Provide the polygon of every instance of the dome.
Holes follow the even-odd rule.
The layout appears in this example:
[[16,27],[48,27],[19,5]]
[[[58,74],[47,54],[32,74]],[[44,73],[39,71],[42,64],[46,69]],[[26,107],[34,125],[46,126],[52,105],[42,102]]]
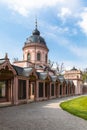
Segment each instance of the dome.
[[46,43],[43,37],[40,36],[40,32],[36,29],[35,29],[30,37],[27,38],[25,43],[27,44],[32,43],[39,43],[45,45],[46,45]]
[[43,37],[40,36],[40,32],[37,28],[37,23],[36,21],[36,26],[34,30],[35,31],[33,31],[31,36],[27,38],[25,44],[27,44],[38,43],[46,46],[46,43]]
[[72,71],[76,71],[78,70],[74,67],[70,70]]
[[26,42],[27,44],[32,43],[38,43],[46,45],[46,43],[44,39],[45,38],[40,37],[42,36],[35,35],[30,36],[29,38],[27,38]]

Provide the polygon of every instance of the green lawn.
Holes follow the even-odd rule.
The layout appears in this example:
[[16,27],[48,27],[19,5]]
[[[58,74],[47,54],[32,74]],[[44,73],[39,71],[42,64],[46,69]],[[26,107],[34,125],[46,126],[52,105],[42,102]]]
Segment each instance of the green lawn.
[[86,120],[87,120],[87,96],[81,96],[81,97],[70,100],[63,102],[60,104],[61,108],[66,111],[72,114],[82,118]]

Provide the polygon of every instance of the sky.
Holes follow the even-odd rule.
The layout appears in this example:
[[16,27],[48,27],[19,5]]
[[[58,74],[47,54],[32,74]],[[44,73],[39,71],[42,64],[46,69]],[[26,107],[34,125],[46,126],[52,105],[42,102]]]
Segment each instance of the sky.
[[55,63],[61,64],[63,61],[65,69],[70,69],[75,66],[76,68],[81,69],[87,68],[87,1],[85,0],[34,0],[0,0],[0,58],[3,58],[5,55],[5,53],[8,53],[8,57],[12,63],[14,58],[17,58],[22,61],[23,55],[22,49],[27,38],[32,35],[32,31],[34,30],[35,26],[35,20],[37,17],[38,30],[39,30],[42,37],[44,38],[49,49],[49,59]]

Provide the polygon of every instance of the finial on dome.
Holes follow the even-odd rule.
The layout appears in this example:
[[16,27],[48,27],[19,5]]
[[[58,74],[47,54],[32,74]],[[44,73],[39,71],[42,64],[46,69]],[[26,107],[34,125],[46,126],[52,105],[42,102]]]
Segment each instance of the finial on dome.
[[40,33],[38,29],[37,28],[37,19],[36,17],[35,24],[35,28],[32,34],[35,35],[40,35]]
[[36,16],[35,24],[36,30],[37,28],[37,18]]

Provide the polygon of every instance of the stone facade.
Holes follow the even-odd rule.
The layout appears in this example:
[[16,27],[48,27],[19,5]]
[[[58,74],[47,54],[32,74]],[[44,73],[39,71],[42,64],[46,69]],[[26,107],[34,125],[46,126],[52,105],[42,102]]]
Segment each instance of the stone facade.
[[[2,90],[0,97],[0,102],[11,102],[11,104],[15,105],[23,103],[27,103],[32,101],[36,101],[47,100],[60,97],[63,97],[75,95],[75,88],[74,83],[70,80],[66,80],[63,78],[57,76],[51,75],[49,75],[46,71],[45,73],[41,73],[37,72],[35,68],[31,68],[31,72],[30,70],[27,70],[28,71],[28,75],[27,76],[26,71],[25,72],[23,68],[22,75],[19,71],[18,73],[19,70],[17,70],[16,66],[12,65],[11,64],[9,60],[4,59],[4,60],[0,65],[0,83],[2,83],[2,85],[0,85],[1,88],[2,86],[1,92]],[[4,89],[3,87],[4,85]],[[3,94],[4,92],[4,96]]]
[[70,71],[65,71],[64,78],[70,80],[72,80],[75,86],[75,94],[78,94],[76,95],[81,94],[83,93],[83,86],[82,77],[82,73],[79,69],[78,71],[74,66],[73,69],[69,70]]
[[23,51],[23,60],[21,61],[15,61],[12,65],[10,62],[8,58],[7,53],[5,57],[6,58],[0,59],[0,103],[5,102],[9,102],[14,105],[16,105],[22,103],[27,103],[33,101],[38,101],[47,100],[55,98],[70,96],[77,94],[82,94],[82,86],[81,71],[78,70],[66,71],[64,76],[65,77],[56,75],[54,71],[49,67],[48,62],[48,54],[49,50],[43,37],[41,37],[36,24],[36,27],[31,36],[27,38],[25,44],[24,42]]

